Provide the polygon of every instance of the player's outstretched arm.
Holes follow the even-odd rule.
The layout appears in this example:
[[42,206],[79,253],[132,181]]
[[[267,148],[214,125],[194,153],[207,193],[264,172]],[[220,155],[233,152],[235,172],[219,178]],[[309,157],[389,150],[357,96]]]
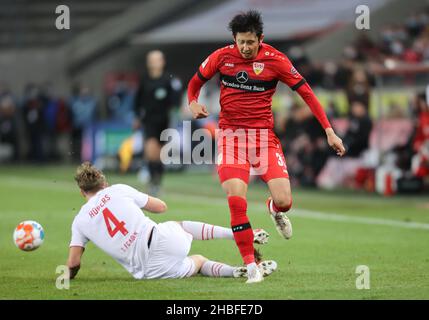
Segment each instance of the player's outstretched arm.
[[150,212],[155,213],[162,213],[166,211],[167,210],[167,206],[165,202],[155,197],[149,196],[147,203],[143,208],[144,209]]
[[67,265],[69,269],[70,279],[74,279],[78,272],[80,268],[81,260],[84,250],[84,248],[79,246],[71,246],[69,252],[69,257],[67,263]]

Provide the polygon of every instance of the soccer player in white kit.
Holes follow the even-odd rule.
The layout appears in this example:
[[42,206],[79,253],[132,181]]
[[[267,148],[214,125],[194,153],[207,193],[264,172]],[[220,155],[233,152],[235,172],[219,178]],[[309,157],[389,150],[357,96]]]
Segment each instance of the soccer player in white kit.
[[[174,278],[190,277],[199,273],[206,276],[217,277],[247,277],[247,267],[233,267],[223,263],[211,261],[200,255],[188,256],[193,239],[205,240],[225,238],[233,240],[233,234],[231,229],[199,222],[189,221],[176,222],[170,221],[158,224],[143,214],[141,208],[152,213],[162,213],[168,208],[163,201],[157,198],[149,196],[127,185],[119,184],[109,186],[103,173],[88,162],[84,162],[77,170],[75,178],[82,194],[87,200],[73,221],[68,264],[71,280],[75,277],[80,267],[82,254],[88,241],[92,242],[122,265],[135,279]],[[270,260],[259,262],[259,267],[265,276],[271,274],[277,267],[277,262]],[[268,239],[268,233],[261,229],[254,229],[254,243],[265,244]]]

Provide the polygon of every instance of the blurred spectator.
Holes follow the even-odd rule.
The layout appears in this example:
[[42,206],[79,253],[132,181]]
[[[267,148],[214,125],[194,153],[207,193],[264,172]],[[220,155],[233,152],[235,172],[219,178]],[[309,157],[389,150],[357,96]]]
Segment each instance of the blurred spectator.
[[355,39],[354,45],[358,53],[359,61],[365,61],[367,56],[376,57],[377,57],[379,53],[379,50],[374,42],[369,37],[366,33],[360,33],[356,40]]
[[353,45],[347,45],[349,46],[345,46],[343,50],[343,58],[347,61],[352,61],[352,62],[361,60],[361,57],[360,59],[359,54],[355,46]]
[[337,86],[336,76],[338,72],[338,65],[331,61],[329,61],[324,64],[323,73],[324,75],[322,81],[322,86],[327,89],[335,89]]
[[19,159],[19,143],[17,119],[17,110],[15,102],[11,94],[4,92],[0,92],[0,144],[7,144],[11,146],[12,150],[11,158],[15,161]]
[[387,111],[384,118],[391,119],[405,118],[406,116],[407,111],[403,108],[401,106],[395,99],[392,99],[388,102],[387,107],[388,105]]
[[352,157],[359,157],[364,150],[368,149],[369,145],[369,138],[372,128],[372,122],[368,114],[367,109],[363,103],[358,101],[352,102],[351,110],[351,114],[349,118],[349,126],[347,131],[343,139],[343,142],[346,147],[347,152],[345,156]]
[[298,70],[300,70],[300,74],[313,86],[317,86],[322,85],[323,71],[320,66],[313,64],[309,59],[301,46],[296,45],[289,48],[288,52],[288,56]]
[[406,19],[405,26],[409,35],[413,37],[417,37],[423,30],[425,25],[423,20],[422,21],[417,13],[414,13]]
[[[339,187],[358,187],[360,176],[364,172],[364,186],[367,182],[371,182],[367,178],[373,173],[368,167],[368,155],[364,152],[369,150],[369,145],[370,135],[372,131],[372,122],[368,114],[367,109],[363,103],[358,101],[352,102],[346,133],[344,133],[343,142],[347,151],[344,157],[340,159],[333,157],[330,153],[326,151],[320,155],[315,154],[315,156],[324,158],[323,167],[318,171],[318,175],[315,178],[318,187],[327,189],[331,189]],[[368,190],[374,188],[368,186]]]
[[326,104],[326,109],[325,111],[328,118],[329,119],[334,119],[340,117],[340,113],[336,104],[333,100],[329,100],[327,106]]
[[425,180],[429,175],[429,109],[426,97],[426,93],[418,93],[413,104],[415,121],[415,130],[406,143],[402,145],[400,144],[396,145],[383,155],[383,159],[376,169],[376,190],[386,195],[390,195],[399,192],[410,192],[415,193],[423,190]]
[[73,160],[79,162],[81,161],[81,157],[82,137],[84,130],[88,128],[92,125],[96,118],[97,107],[97,103],[96,99],[92,94],[89,87],[85,85],[81,85],[78,90],[78,94],[72,97],[70,102],[70,106],[72,119],[72,152]]
[[26,87],[24,93],[24,101],[23,105],[24,121],[28,139],[29,148],[27,158],[32,161],[41,162],[46,160],[45,139],[45,123],[44,114],[46,106],[46,102],[40,91],[40,89],[37,85],[29,83]]
[[368,112],[369,106],[370,93],[371,89],[367,74],[363,69],[356,69],[351,76],[346,91],[346,93],[349,105],[349,112],[351,112],[351,107],[354,102],[359,102],[363,104]]
[[110,119],[116,121],[120,122],[130,127],[133,125],[134,115],[134,101],[135,93],[132,87],[125,81],[118,81],[112,95],[108,97],[107,105]]
[[294,104],[291,109],[291,113],[285,124],[284,129],[278,134],[285,152],[288,156],[287,160],[291,178],[294,185],[299,185],[311,187],[315,186],[315,181],[317,176],[324,165],[329,155],[329,151],[323,131],[318,126],[317,120],[312,114],[309,108]]
[[60,156],[64,160],[69,152],[68,148],[69,143],[66,143],[67,135],[71,129],[71,121],[68,107],[63,99],[56,96],[52,87],[52,83],[47,82],[43,87],[42,96],[45,103],[44,121],[45,121],[47,156],[49,160],[59,160]]

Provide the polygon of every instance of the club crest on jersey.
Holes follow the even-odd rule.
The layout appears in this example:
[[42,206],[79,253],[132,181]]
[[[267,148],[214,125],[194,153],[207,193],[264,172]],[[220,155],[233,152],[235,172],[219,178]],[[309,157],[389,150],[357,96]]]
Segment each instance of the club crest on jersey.
[[258,75],[263,71],[264,67],[264,63],[262,63],[254,62],[253,65],[253,70],[256,75]]

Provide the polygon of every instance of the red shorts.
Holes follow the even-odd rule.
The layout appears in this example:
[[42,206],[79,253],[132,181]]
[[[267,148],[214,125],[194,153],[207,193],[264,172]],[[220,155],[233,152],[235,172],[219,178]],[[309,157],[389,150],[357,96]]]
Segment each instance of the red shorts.
[[247,184],[248,183],[250,174],[258,176],[265,182],[275,178],[289,178],[286,162],[282,149],[281,144],[279,140],[272,130],[264,129],[236,129],[234,130],[222,130],[218,136],[218,155],[216,164],[221,183],[232,178],[238,178],[242,180]]

